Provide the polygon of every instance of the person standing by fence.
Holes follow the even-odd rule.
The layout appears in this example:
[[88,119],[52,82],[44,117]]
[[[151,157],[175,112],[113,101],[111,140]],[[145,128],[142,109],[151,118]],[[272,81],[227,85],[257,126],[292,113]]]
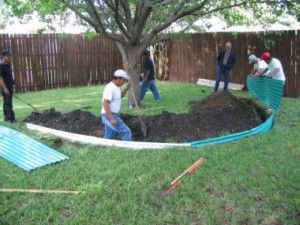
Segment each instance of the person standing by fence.
[[5,49],[2,53],[3,59],[4,60],[0,62],[0,85],[2,93],[3,99],[3,109],[4,121],[16,122],[15,118],[15,114],[13,110],[13,100],[12,102],[13,96],[13,90],[14,82],[13,78],[11,65],[12,63],[12,55],[10,51],[6,50]]
[[224,76],[224,90],[226,90],[228,89],[228,85],[231,73],[232,70],[235,64],[236,60],[235,54],[232,51],[232,43],[227,41],[225,50],[223,50],[218,54],[217,61],[217,73],[216,78],[215,89],[214,87],[215,92],[218,91],[220,80],[221,82],[222,76]]
[[143,52],[144,66],[144,71],[143,80],[141,84],[140,99],[143,100],[146,93],[149,90],[149,88],[152,93],[155,100],[158,101],[160,100],[160,95],[155,82],[154,67],[153,62],[150,57],[150,51],[146,50]]
[[108,84],[106,86],[103,93],[102,101],[101,118],[104,125],[104,138],[111,139],[115,138],[116,134],[120,134],[122,140],[127,141],[132,141],[132,133],[130,129],[124,122],[120,116],[119,112],[121,108],[121,98],[125,96],[130,87],[129,83],[126,88],[121,92],[120,88],[129,77],[125,71],[119,69],[114,72],[114,76],[112,81]]

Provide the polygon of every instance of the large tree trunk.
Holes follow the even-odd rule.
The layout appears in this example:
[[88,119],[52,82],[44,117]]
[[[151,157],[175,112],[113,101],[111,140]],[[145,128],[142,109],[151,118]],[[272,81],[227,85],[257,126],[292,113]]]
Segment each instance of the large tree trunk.
[[128,72],[128,73],[130,77],[130,81],[129,82],[131,83],[132,87],[129,91],[129,100],[128,104],[132,106],[140,105],[140,84],[139,77],[142,71],[141,70],[141,58],[143,50],[143,48],[139,47],[139,48],[132,46],[128,48],[126,48],[122,45],[120,43],[116,43],[119,49],[122,56],[123,65],[123,69]]
[[129,61],[128,66],[128,72],[130,76],[131,80],[128,82],[131,82],[132,87],[129,93],[129,104],[131,104],[133,106],[140,105],[140,83],[139,78],[141,71],[141,67],[139,62],[133,62]]

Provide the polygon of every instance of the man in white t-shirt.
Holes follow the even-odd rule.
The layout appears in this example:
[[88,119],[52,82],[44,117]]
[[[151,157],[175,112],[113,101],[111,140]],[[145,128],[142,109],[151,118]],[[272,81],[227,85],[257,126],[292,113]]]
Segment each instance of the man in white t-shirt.
[[264,74],[268,69],[269,71],[269,72],[268,76],[272,77],[274,79],[280,80],[284,83],[286,79],[282,66],[281,62],[277,59],[273,57],[271,57],[269,52],[263,52],[261,58],[263,60],[267,63],[267,68],[260,74],[258,75]]
[[122,140],[131,141],[132,139],[132,133],[130,129],[124,122],[120,116],[119,112],[121,108],[121,98],[125,96],[130,87],[129,83],[126,88],[121,91],[119,87],[123,85],[129,78],[128,74],[123,70],[119,70],[114,71],[114,76],[112,81],[108,84],[106,86],[103,93],[102,101],[101,118],[104,125],[104,138],[109,139],[114,139],[117,133],[120,134]]
[[251,73],[249,74],[255,76],[260,74],[261,75],[267,75],[268,73],[268,71],[264,74],[261,73],[267,68],[267,63],[265,61],[258,58],[253,54],[251,54],[248,58],[249,64],[253,64],[253,69]]

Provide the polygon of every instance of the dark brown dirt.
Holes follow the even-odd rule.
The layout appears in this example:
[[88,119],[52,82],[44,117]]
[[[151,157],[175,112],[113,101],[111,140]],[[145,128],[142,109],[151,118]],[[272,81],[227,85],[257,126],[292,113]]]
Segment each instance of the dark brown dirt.
[[[189,102],[190,112],[182,114],[176,114],[165,111],[158,115],[142,117],[147,127],[147,138],[143,137],[139,120],[137,116],[125,115],[121,115],[125,122],[132,130],[134,141],[167,142],[182,142],[195,141],[201,139],[219,136],[242,131],[250,129],[262,123],[267,117],[266,110],[252,100],[246,99],[239,99],[230,94],[230,92],[218,92],[211,95],[200,101]],[[103,127],[100,119],[87,111],[77,110],[64,114],[57,112],[53,108],[38,114],[33,112],[25,121],[43,126],[66,131],[76,133],[101,137],[103,136]]]

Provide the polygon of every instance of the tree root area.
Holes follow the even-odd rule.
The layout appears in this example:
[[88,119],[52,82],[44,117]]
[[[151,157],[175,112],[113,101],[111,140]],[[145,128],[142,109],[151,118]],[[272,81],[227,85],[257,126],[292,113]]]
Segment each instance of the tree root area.
[[[238,98],[234,96],[228,91],[224,91],[214,93],[199,101],[193,101],[188,104],[189,109],[189,113],[178,114],[162,111],[161,114],[150,116],[141,116],[142,122],[147,126],[147,134],[144,138],[139,117],[126,114],[120,114],[127,126],[131,128],[133,136],[133,141],[164,142],[187,142],[226,135],[251,129],[257,126],[266,120],[268,116],[266,109],[251,99]],[[23,121],[51,128],[79,134],[89,135],[99,137],[103,137],[104,129],[100,119],[91,113],[80,109],[63,114],[52,108],[38,113],[33,112]],[[116,139],[121,139],[117,134]]]

